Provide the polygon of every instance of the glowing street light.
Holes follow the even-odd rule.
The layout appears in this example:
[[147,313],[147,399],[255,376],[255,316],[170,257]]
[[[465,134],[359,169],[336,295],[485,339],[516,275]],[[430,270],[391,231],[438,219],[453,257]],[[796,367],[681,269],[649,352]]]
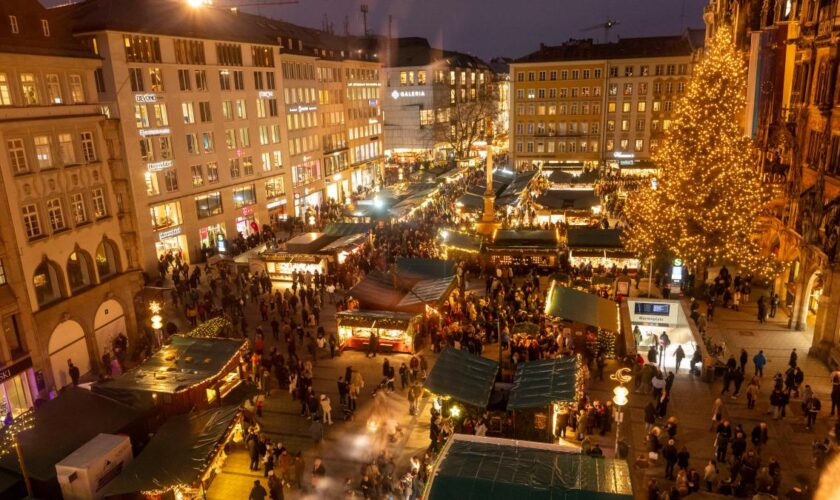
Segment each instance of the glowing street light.
[[615,417],[616,423],[616,433],[615,456],[619,457],[619,441],[620,429],[623,418],[622,408],[629,402],[628,398],[629,390],[623,385],[632,380],[631,371],[629,368],[621,368],[609,377],[620,384],[613,389],[614,396],[613,401],[617,408]]

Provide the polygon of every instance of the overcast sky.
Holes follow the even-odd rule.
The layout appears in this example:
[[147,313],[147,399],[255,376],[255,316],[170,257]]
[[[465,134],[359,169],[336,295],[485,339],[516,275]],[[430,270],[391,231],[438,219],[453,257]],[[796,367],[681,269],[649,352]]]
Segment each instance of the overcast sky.
[[[316,28],[322,27],[325,13],[337,34],[343,34],[346,17],[351,34],[362,34],[363,27],[360,6],[364,3],[369,7],[368,28],[373,32],[388,34],[388,15],[392,16],[392,32],[394,36],[420,36],[428,38],[433,45],[469,53],[488,59],[495,56],[519,57],[538,49],[539,43],[558,44],[571,38],[587,38],[604,39],[604,30],[600,28],[582,31],[611,19],[620,23],[611,29],[611,38],[679,34],[687,27],[703,27],[702,10],[709,0],[299,0],[295,5],[249,7],[245,10]],[[231,5],[266,2],[272,0],[214,0],[215,5]],[[46,5],[60,3],[67,0],[42,0]]]

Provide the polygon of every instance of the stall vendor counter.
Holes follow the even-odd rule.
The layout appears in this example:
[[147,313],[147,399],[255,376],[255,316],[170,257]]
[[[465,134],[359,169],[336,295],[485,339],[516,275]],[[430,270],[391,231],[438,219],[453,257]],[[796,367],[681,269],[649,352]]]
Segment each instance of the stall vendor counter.
[[414,345],[414,337],[417,332],[422,315],[403,312],[358,310],[349,310],[336,313],[338,333],[341,348],[367,348],[370,342],[370,334],[375,333],[379,338],[379,349],[405,353],[413,353]]

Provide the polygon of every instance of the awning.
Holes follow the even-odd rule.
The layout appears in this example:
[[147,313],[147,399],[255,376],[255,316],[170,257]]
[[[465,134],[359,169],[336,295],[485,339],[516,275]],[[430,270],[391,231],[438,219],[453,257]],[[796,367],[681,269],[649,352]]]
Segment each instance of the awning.
[[518,249],[519,248],[534,248],[552,251],[558,250],[557,232],[553,230],[497,230],[492,241],[488,246],[490,250]]
[[166,421],[139,455],[115,478],[100,492],[104,496],[114,496],[149,491],[164,491],[179,485],[193,485],[197,483],[215,455],[218,446],[226,437],[240,411],[239,406],[228,406],[208,410],[193,414],[175,416]]
[[543,192],[535,201],[536,204],[548,209],[558,210],[569,209],[575,209],[579,210],[590,209],[600,205],[600,200],[593,190],[584,189],[578,190],[569,189],[565,190],[555,190],[551,189]]
[[459,197],[455,201],[456,205],[467,211],[479,211],[483,210],[484,205],[484,201],[483,196],[478,194],[472,193],[465,193]]
[[467,351],[450,348],[445,348],[441,353],[431,370],[425,382],[424,387],[433,393],[449,396],[457,401],[481,408],[487,407],[499,367],[498,363],[487,358],[471,354]]
[[397,307],[401,309],[409,309],[414,307],[427,305],[435,307],[444,301],[454,286],[455,282],[455,276],[448,277],[429,280],[423,280],[414,285],[410,291],[406,294],[398,304]]
[[532,442],[455,434],[442,451],[434,467],[424,498],[431,500],[492,500],[497,499],[560,500],[633,499],[630,470],[625,460],[592,457],[566,447]]
[[561,185],[579,185],[594,184],[599,174],[595,170],[578,174],[577,174],[560,170],[545,170],[549,172],[548,179],[551,183]]
[[316,252],[338,238],[336,236],[318,232],[310,232],[296,236],[285,243],[287,251],[294,254],[310,254]]
[[577,361],[575,357],[569,356],[564,357],[525,362],[518,365],[507,408],[510,409],[537,408],[544,407],[555,402],[571,403],[576,401]]
[[624,249],[621,239],[623,230],[617,229],[583,228],[571,227],[567,231],[567,246],[571,249],[599,249],[603,248],[612,249]]
[[406,280],[413,280],[434,279],[447,277],[455,275],[455,268],[456,262],[453,260],[405,257],[406,258],[397,258],[395,264],[395,269],[399,278]]
[[331,253],[340,251],[346,248],[360,246],[366,241],[367,235],[358,233],[340,237],[320,250],[321,253]]
[[371,224],[361,223],[330,223],[324,229],[322,233],[333,236],[345,236],[355,234],[360,234],[368,232],[371,228]]
[[601,298],[596,295],[560,286],[553,282],[546,304],[546,314],[552,316],[581,323],[615,333],[619,331],[619,314],[617,304],[612,301]]

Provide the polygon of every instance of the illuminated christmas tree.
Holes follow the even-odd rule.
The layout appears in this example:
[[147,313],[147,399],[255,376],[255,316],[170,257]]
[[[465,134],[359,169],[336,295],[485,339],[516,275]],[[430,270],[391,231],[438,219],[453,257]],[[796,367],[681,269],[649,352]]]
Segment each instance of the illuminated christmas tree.
[[695,66],[684,95],[677,103],[673,119],[666,131],[661,145],[654,153],[654,160],[661,174],[627,201],[626,213],[631,227],[627,232],[627,246],[644,257],[666,256],[679,257],[696,270],[717,264],[725,264],[751,272],[768,275],[773,271],[772,259],[759,256],[759,249],[752,237],[756,234],[759,212],[769,199],[769,192],[761,183],[755,168],[757,157],[751,138],[745,136],[741,125],[745,106],[746,70],[744,62],[732,42],[731,31],[722,27],[715,35],[700,62]]

